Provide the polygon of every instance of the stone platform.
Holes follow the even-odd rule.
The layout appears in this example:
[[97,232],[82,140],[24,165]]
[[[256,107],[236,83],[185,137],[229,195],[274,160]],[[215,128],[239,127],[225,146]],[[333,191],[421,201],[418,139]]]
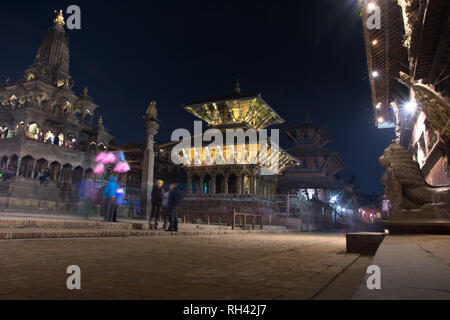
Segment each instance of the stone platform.
[[374,255],[386,235],[385,233],[369,232],[362,232],[358,233],[346,233],[347,253],[358,253],[364,255]]
[[115,223],[103,222],[102,217],[96,216],[90,217],[89,220],[74,216],[69,216],[34,214],[22,213],[24,214],[0,213],[0,239],[32,239],[55,238],[81,238],[104,237],[139,237],[162,236],[200,236],[255,233],[285,233],[290,232],[284,228],[277,227],[260,230],[231,230],[229,227],[216,225],[202,225],[179,223],[179,232],[167,232],[161,229],[157,230],[149,230],[149,226],[146,220],[130,219],[120,219],[120,222]]
[[391,235],[386,237],[370,264],[380,266],[381,272],[381,290],[368,290],[366,283],[367,275],[363,280],[361,284],[353,296],[353,299],[360,300],[450,300],[450,236],[444,235]]

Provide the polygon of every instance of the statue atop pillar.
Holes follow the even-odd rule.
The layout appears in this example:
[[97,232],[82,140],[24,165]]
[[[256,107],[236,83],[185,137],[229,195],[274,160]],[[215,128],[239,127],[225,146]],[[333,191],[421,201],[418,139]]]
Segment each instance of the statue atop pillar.
[[144,118],[148,121],[149,120],[158,121],[157,114],[157,110],[156,103],[157,105],[156,101],[152,101],[150,104],[150,105],[147,110],[146,114]]
[[144,124],[146,136],[147,136],[146,143],[146,147],[143,154],[142,173],[141,196],[141,209],[144,216],[150,215],[151,210],[151,194],[153,186],[154,174],[155,155],[154,148],[154,136],[158,133],[159,125],[159,121],[157,118],[157,113],[156,102],[152,101],[146,112],[144,116],[145,124]]

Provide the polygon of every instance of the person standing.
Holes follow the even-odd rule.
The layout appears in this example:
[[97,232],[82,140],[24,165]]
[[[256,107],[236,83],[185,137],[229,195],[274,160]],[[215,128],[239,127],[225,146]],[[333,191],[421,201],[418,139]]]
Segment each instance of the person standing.
[[117,203],[116,202],[116,193],[118,188],[118,184],[116,182],[116,177],[112,176],[111,175],[109,182],[105,188],[104,193],[104,209],[105,221],[112,222],[113,222],[114,216],[114,211],[115,213]]
[[182,195],[180,191],[178,190],[178,186],[176,183],[170,185],[170,190],[168,200],[168,209],[170,213],[169,220],[169,227],[166,231],[172,231],[177,232],[178,230],[178,213],[181,203],[182,199]]
[[168,209],[168,201],[170,190],[164,192],[162,207],[163,217],[164,221],[163,226],[163,230],[165,230],[167,229],[170,213]]
[[151,221],[153,217],[155,218],[154,229],[157,230],[159,218],[160,218],[161,205],[162,205],[164,193],[163,185],[163,181],[162,180],[158,180],[156,184],[153,188],[152,190],[151,197],[151,201],[152,207],[151,214],[149,220],[149,228],[152,229],[152,226]]
[[45,168],[47,169],[41,171],[38,176],[38,179],[40,180],[40,184],[42,187],[42,185],[46,187],[49,183],[50,177],[50,172],[48,168]]

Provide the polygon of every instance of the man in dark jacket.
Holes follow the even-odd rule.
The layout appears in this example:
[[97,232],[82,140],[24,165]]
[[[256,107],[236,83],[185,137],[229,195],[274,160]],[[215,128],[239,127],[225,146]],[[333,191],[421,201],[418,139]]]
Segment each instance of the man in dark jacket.
[[168,210],[170,215],[169,218],[169,227],[166,231],[172,231],[177,232],[178,230],[178,212],[181,205],[182,198],[182,194],[181,193],[178,189],[178,185],[176,184],[171,184],[170,186],[170,190],[168,200]]
[[164,191],[163,186],[163,182],[162,180],[158,180],[156,184],[153,188],[152,190],[151,197],[151,201],[152,207],[151,214],[149,220],[149,228],[152,229],[152,226],[151,221],[153,217],[155,218],[154,229],[157,230],[158,226],[158,222],[160,218],[160,214],[161,206],[163,202]]

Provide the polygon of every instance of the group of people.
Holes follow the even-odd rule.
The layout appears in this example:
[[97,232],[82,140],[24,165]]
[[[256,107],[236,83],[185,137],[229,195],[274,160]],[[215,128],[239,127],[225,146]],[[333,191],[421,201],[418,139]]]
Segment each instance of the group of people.
[[49,183],[51,175],[49,169],[47,168],[45,168],[38,173],[37,178],[38,179],[40,180],[40,185],[46,187]]
[[2,181],[7,181],[11,179],[15,174],[15,172],[12,166],[10,166],[4,170],[0,171],[0,179],[4,180]]
[[[154,228],[156,231],[158,228],[158,223],[161,217],[161,211],[163,214],[163,229],[167,231],[178,231],[178,214],[182,199],[182,194],[178,188],[178,184],[174,183],[169,185],[169,190],[167,191],[164,190],[163,185],[164,184],[162,180],[158,180],[154,186],[152,190],[151,197],[151,204],[152,210],[149,219],[149,223],[150,229]],[[154,219],[154,224],[152,224],[152,219]]]

